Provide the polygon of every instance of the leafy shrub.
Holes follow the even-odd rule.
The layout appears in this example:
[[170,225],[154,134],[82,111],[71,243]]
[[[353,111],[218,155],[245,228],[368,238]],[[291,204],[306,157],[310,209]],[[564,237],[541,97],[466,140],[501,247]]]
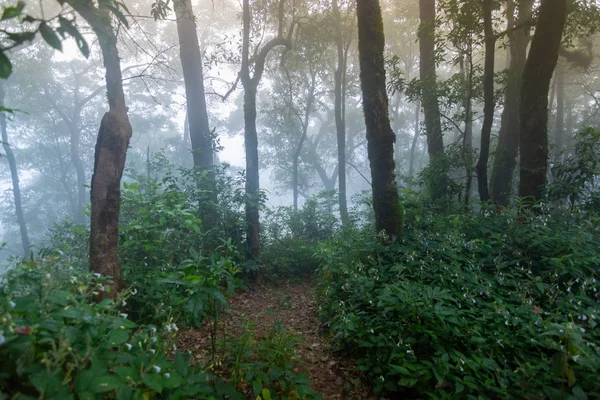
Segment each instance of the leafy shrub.
[[[172,357],[175,326],[170,320],[160,326],[135,324],[124,311],[133,294],[128,292],[115,304],[111,299],[96,303],[92,301],[95,293],[103,289],[99,278],[63,264],[59,257],[55,256],[21,265],[9,272],[0,290],[0,398],[97,399],[111,398],[122,399],[143,399],[152,397],[180,399],[191,398],[205,399],[236,395],[235,389],[225,382],[191,367],[186,356],[178,353]],[[236,398],[244,398],[238,392]]]
[[318,294],[322,322],[328,327],[335,346],[356,356],[360,368],[372,378],[378,391],[402,393],[403,397],[424,398],[566,398],[567,393],[575,398],[597,398],[600,394],[597,374],[600,367],[600,342],[596,327],[600,313],[598,272],[600,264],[597,248],[600,238],[597,221],[579,220],[577,215],[553,216],[543,213],[519,225],[516,213],[510,211],[500,214],[485,212],[479,216],[408,214],[405,242],[384,247],[368,232],[344,232],[341,236],[322,246],[317,256],[321,263]]

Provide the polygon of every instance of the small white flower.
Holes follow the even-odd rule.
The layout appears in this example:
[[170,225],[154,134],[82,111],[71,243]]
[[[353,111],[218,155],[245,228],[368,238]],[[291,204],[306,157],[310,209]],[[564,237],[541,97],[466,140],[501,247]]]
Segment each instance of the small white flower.
[[51,278],[51,274],[50,273],[46,273],[45,277],[46,275],[46,278],[50,279]]
[[157,337],[155,336],[152,337],[152,342],[155,343],[157,342]]
[[168,372],[164,374],[165,378],[170,378],[170,372],[169,374]]
[[170,325],[166,325],[168,326],[165,326],[165,330],[168,332],[171,332],[172,329]]
[[99,284],[98,289],[99,291],[104,292],[105,290],[104,286],[100,285]]
[[98,273],[93,273],[93,276],[97,278],[101,278],[102,274]]
[[9,305],[12,310],[14,308],[16,304],[12,301],[9,301]]
[[125,348],[126,346],[127,350],[131,350],[133,346],[133,345],[129,343],[125,343]]
[[581,333],[585,333],[586,332],[585,328],[581,327],[583,328],[580,328]]
[[124,299],[122,302],[122,307],[124,307],[128,304],[127,303]]
[[[154,355],[156,351],[155,349],[150,349],[149,352]],[[158,370],[157,372],[159,372]]]
[[161,369],[160,367],[155,365],[155,366],[152,367],[156,373],[160,373]]
[[153,327],[150,329],[152,333],[156,333],[156,329],[157,328]]
[[137,290],[135,287],[132,293],[132,295],[136,295],[137,294]]
[[589,318],[585,315],[583,315],[581,319],[584,321],[585,321]]
[[129,314],[124,313],[120,313],[122,314],[119,314],[122,318],[127,319],[128,315]]
[[173,351],[177,351],[177,347],[174,343],[173,347]]
[[174,331],[178,331],[178,328],[176,324],[174,322],[171,326],[171,327]]

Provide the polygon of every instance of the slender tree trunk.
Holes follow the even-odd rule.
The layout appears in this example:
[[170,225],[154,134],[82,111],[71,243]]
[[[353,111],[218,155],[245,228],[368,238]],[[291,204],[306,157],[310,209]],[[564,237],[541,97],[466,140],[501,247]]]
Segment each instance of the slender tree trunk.
[[415,153],[418,141],[420,134],[420,111],[421,107],[419,101],[417,101],[415,108],[414,136],[412,141],[410,154],[409,167],[408,173],[409,177],[414,177],[414,169]]
[[260,254],[260,237],[259,214],[260,193],[258,153],[258,141],[256,123],[257,112],[256,107],[256,98],[258,85],[264,72],[266,58],[272,49],[278,46],[290,47],[289,41],[282,37],[281,19],[283,12],[283,3],[280,3],[280,24],[279,35],[266,43],[254,58],[254,71],[251,77],[250,72],[250,34],[251,16],[249,0],[243,0],[243,13],[242,18],[243,22],[242,63],[240,74],[240,79],[244,88],[244,115],[245,137],[246,167],[246,182],[245,186],[246,202],[247,245],[249,258],[256,260]]
[[[508,206],[510,196],[514,170],[516,166],[516,158],[518,153],[520,121],[519,114],[521,91],[521,76],[525,65],[530,34],[529,28],[524,27],[512,32],[509,37],[510,62],[504,104],[494,162],[494,166],[491,178],[491,196],[494,203],[503,206]],[[519,0],[518,7],[518,19],[515,24],[514,15],[515,0],[507,0],[508,29],[511,29],[527,20],[531,17],[533,0]]]
[[349,222],[349,218],[347,206],[346,167],[346,138],[345,115],[346,70],[347,54],[344,48],[344,42],[342,34],[342,24],[338,2],[337,0],[333,0],[333,12],[336,23],[336,31],[335,38],[337,53],[337,67],[335,71],[334,109],[336,128],[337,149],[338,155],[339,205],[341,221],[343,226],[347,226]]
[[564,122],[565,118],[565,73],[564,66],[558,66],[556,73],[556,102],[557,102],[555,127],[554,138],[554,155],[555,161],[559,159],[562,151],[564,150],[565,142]]
[[213,155],[212,140],[206,103],[203,73],[203,65],[191,0],[176,0],[174,5],[177,21],[177,28],[180,45],[180,57],[182,65],[185,86],[187,105],[187,117],[194,161],[194,166],[201,170],[210,169],[213,165]]
[[[461,69],[463,69],[463,74],[465,81],[467,94],[464,100],[463,107],[465,112],[464,117],[464,125],[465,125],[462,145],[463,159],[465,166],[466,177],[464,203],[466,209],[469,209],[472,188],[473,172],[473,113],[472,109],[474,68],[473,59],[473,52],[472,43],[469,39],[468,49],[468,53],[461,65]],[[465,70],[464,63],[468,63],[468,69]]]
[[70,153],[73,166],[76,172],[77,182],[77,211],[75,219],[78,224],[85,224],[85,219],[84,208],[87,201],[85,169],[80,155],[80,147],[81,123],[80,110],[76,110],[76,114],[73,115],[73,122],[70,127],[71,134],[70,143]]
[[478,184],[478,189],[481,201],[485,202],[490,199],[488,187],[488,164],[490,148],[491,131],[493,123],[495,106],[494,93],[494,74],[495,46],[496,40],[494,35],[492,17],[492,0],[483,0],[483,14],[485,38],[484,88],[484,119],[481,134],[480,156],[476,168]]
[[378,0],[357,0],[357,4],[360,74],[365,122],[367,131],[368,153],[371,170],[373,198],[373,204],[375,215],[375,223],[377,232],[383,231],[392,238],[396,238],[401,235],[402,223],[402,216],[400,202],[397,190],[394,172],[394,149],[395,135],[391,127],[388,114],[388,98],[386,90],[384,59],[384,49],[385,43],[381,9]]
[[422,106],[423,106],[427,140],[427,146],[431,165],[438,166],[434,181],[430,182],[430,188],[433,200],[438,200],[446,194],[447,178],[447,172],[444,167],[439,171],[440,164],[444,157],[444,148],[437,92],[435,54],[435,21],[436,15],[435,0],[419,0],[420,18],[419,37],[420,59],[420,75],[422,95]]
[[299,166],[301,153],[307,138],[310,116],[313,111],[314,97],[316,85],[316,71],[314,71],[311,64],[311,82],[307,96],[305,113],[302,121],[301,122],[302,130],[301,135],[294,152],[293,165],[293,202],[294,210],[297,211],[298,207],[299,185]]
[[539,10],[538,21],[523,74],[523,80],[521,94],[520,119],[520,175],[519,196],[529,202],[534,202],[542,198],[545,189],[547,178],[548,148],[547,126],[548,114],[548,95],[550,82],[558,59],[558,52],[566,20],[567,8],[566,0],[542,0]]
[[[16,159],[8,140],[6,112],[0,111],[0,124],[2,143],[9,165],[11,176],[16,215],[20,230],[22,249],[23,247],[23,257],[27,258],[30,253],[30,243],[25,219],[22,206],[21,195]],[[4,106],[5,93],[4,88],[0,85],[0,107]]]
[[565,107],[566,111],[565,130],[566,142],[567,150],[571,151],[573,147],[573,133],[574,119],[573,106],[574,108],[573,99],[565,92]]
[[106,85],[109,110],[102,118],[95,150],[95,160],[91,186],[90,266],[92,272],[112,277],[113,283],[105,282],[106,292],[100,294],[99,298],[116,297],[122,286],[122,275],[118,257],[118,234],[121,197],[120,186],[132,129],[129,121],[123,88],[120,61],[117,45],[117,38],[110,22],[110,14],[102,1],[97,9],[91,4],[68,0],[68,2],[90,25],[98,38],[102,53],[106,72]]

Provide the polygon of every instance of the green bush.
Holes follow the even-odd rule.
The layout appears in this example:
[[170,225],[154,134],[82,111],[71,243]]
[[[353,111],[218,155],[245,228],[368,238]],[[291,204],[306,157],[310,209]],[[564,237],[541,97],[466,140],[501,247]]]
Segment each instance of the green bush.
[[244,399],[231,385],[191,367],[186,356],[174,352],[174,331],[178,327],[171,321],[165,321],[160,326],[135,324],[127,315],[127,303],[136,296],[128,291],[114,303],[111,299],[97,303],[93,301],[95,294],[103,290],[100,278],[63,264],[61,257],[49,256],[45,259],[20,265],[8,273],[1,285],[0,296],[0,399],[16,398],[23,399],[45,398],[50,399],[135,399],[158,398],[182,399],[193,398],[201,399],[230,397]]
[[408,214],[405,242],[385,246],[367,232],[348,232],[322,246],[317,256],[321,264],[318,291],[321,320],[331,333],[334,345],[356,357],[359,367],[375,382],[376,390],[402,394],[406,398],[582,398],[599,398],[600,384],[597,378],[600,367],[600,341],[596,323],[600,317],[598,272],[600,267],[598,222],[572,216],[535,215],[521,225],[512,211],[499,214],[484,211],[480,216]]

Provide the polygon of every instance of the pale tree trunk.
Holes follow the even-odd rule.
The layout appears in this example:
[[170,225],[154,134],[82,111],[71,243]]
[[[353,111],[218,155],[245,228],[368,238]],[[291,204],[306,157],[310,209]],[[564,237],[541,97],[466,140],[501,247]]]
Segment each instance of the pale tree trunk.
[[242,64],[240,74],[240,79],[244,88],[244,130],[246,161],[246,181],[245,186],[246,202],[245,206],[246,210],[247,235],[246,235],[249,258],[256,260],[260,254],[260,236],[259,213],[260,194],[258,150],[258,138],[256,124],[257,111],[256,106],[257,89],[264,72],[266,58],[271,50],[278,46],[290,47],[289,41],[282,37],[281,23],[283,7],[283,0],[280,0],[280,24],[279,35],[265,44],[259,52],[253,57],[254,63],[254,71],[252,77],[250,73],[250,34],[251,16],[249,0],[243,0],[243,27]]
[[539,10],[537,25],[523,74],[520,111],[520,173],[519,196],[526,200],[526,204],[530,205],[534,202],[541,199],[545,189],[547,179],[548,151],[547,123],[548,117],[548,95],[550,82],[558,60],[558,52],[566,20],[567,8],[567,0],[542,0]]
[[[516,165],[516,158],[518,153],[520,121],[519,113],[521,90],[521,78],[527,55],[527,47],[531,33],[527,26],[513,31],[509,35],[509,44],[510,60],[506,90],[504,98],[504,104],[494,161],[494,165],[490,184],[492,201],[501,206],[508,206],[514,171]],[[518,20],[514,21],[515,0],[507,0],[508,29],[512,29],[517,25],[521,24],[531,18],[533,0],[519,0],[518,5]]]
[[339,205],[341,221],[343,226],[347,226],[349,222],[347,203],[346,166],[346,138],[345,115],[347,50],[344,46],[344,39],[342,33],[342,24],[338,2],[338,0],[333,0],[333,14],[335,19],[336,27],[335,39],[337,54],[337,66],[334,76],[335,81],[334,96],[334,109],[336,128],[337,149],[338,155]]
[[[464,203],[466,209],[469,209],[473,174],[473,162],[472,158],[473,152],[473,113],[472,109],[473,91],[473,81],[474,73],[473,54],[472,41],[468,42],[468,52],[463,60],[461,60],[461,73],[467,90],[467,94],[463,100],[464,118],[464,129],[462,141],[462,146],[463,160],[465,167],[466,177]],[[467,68],[464,63],[468,64]]]
[[392,239],[400,237],[402,226],[402,212],[395,179],[394,151],[395,135],[391,127],[388,114],[389,106],[385,80],[384,53],[385,42],[381,9],[378,0],[357,0],[357,6],[360,71],[360,75],[365,122],[367,131],[368,153],[371,170],[373,198],[373,206],[375,214],[375,227],[378,232],[384,232]]
[[564,66],[559,65],[556,71],[556,104],[557,102],[554,138],[554,154],[555,160],[559,160],[562,151],[565,145],[565,134],[564,130],[565,120],[565,71]]
[[421,109],[419,100],[417,102],[415,108],[414,132],[414,136],[412,141],[410,153],[409,166],[408,173],[409,177],[414,177],[414,170],[415,154],[418,141],[420,133],[420,109]]
[[494,95],[494,74],[495,46],[496,40],[493,29],[492,12],[492,0],[483,0],[483,13],[485,40],[484,84],[484,119],[481,134],[480,156],[476,168],[479,194],[481,202],[486,202],[490,199],[488,185],[488,164],[490,148],[491,131],[493,123],[495,106]]
[[[444,149],[443,138],[440,119],[440,113],[437,94],[435,54],[435,21],[436,15],[435,0],[419,0],[420,18],[419,37],[420,59],[420,75],[422,95],[422,106],[423,106],[427,140],[427,147],[431,164],[435,165],[443,160],[444,156]],[[447,171],[442,170],[437,173],[432,182],[429,182],[432,197],[435,201],[441,198],[446,194],[447,178]]]
[[100,1],[100,7],[96,8],[90,3],[68,0],[69,4],[87,21],[97,36],[102,52],[106,74],[106,85],[109,110],[102,118],[95,150],[95,160],[91,186],[90,264],[90,268],[92,272],[112,277],[113,283],[105,282],[106,292],[100,294],[99,298],[115,298],[122,287],[122,275],[118,257],[118,234],[121,197],[120,186],[132,129],[129,121],[123,88],[120,61],[117,46],[117,38],[110,22],[110,14],[104,3]]
[[[30,255],[30,243],[25,219],[22,206],[21,195],[16,159],[8,140],[6,113],[0,110],[0,124],[2,144],[8,161],[11,174],[11,178],[13,187],[13,193],[16,213],[20,231],[22,248],[23,248],[23,257],[26,258]],[[4,106],[5,93],[4,88],[0,85],[0,108]]]

